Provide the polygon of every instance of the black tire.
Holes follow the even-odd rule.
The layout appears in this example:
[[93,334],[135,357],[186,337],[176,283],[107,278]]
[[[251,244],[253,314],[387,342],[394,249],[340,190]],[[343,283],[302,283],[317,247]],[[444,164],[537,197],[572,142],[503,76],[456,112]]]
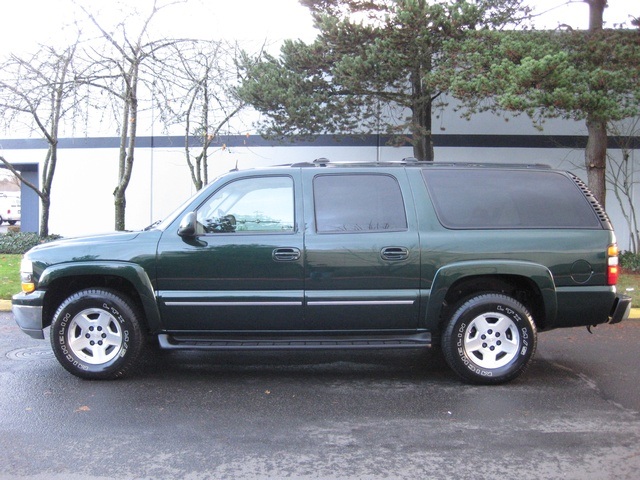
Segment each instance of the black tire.
[[467,382],[477,384],[499,384],[513,380],[524,372],[533,359],[537,343],[537,332],[535,324],[528,310],[519,302],[508,296],[500,294],[482,294],[466,300],[454,311],[446,326],[442,336],[442,348],[446,361],[453,370]]
[[67,371],[81,378],[88,379],[114,379],[124,377],[135,365],[146,341],[139,314],[132,302],[120,294],[110,290],[96,289],[86,289],[73,294],[62,303],[54,315],[50,335],[53,350],[58,360]]

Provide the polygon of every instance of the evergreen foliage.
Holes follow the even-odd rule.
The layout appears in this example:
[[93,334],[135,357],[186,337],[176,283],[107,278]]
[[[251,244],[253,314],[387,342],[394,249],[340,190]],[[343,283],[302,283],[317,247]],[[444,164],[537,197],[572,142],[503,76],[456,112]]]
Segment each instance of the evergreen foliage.
[[15,232],[9,231],[5,234],[0,234],[0,254],[23,254],[33,247],[37,245],[62,238],[60,235],[50,235],[43,237],[35,233],[29,232]]
[[456,73],[449,81],[451,94],[465,101],[470,113],[485,109],[523,112],[540,122],[546,118],[585,119],[590,115],[597,119],[608,121],[622,120],[640,114],[640,32],[633,30],[604,30],[594,33],[583,31],[478,31],[468,34],[464,42],[448,42],[447,56]]
[[411,143],[415,157],[421,160],[433,160],[432,127],[432,113],[438,99],[447,88],[440,81],[445,63],[443,49],[446,42],[462,40],[469,31],[480,29],[496,29],[513,24],[527,12],[519,0],[464,0],[429,2],[425,0],[334,0],[314,1],[302,1],[310,9],[320,34],[312,44],[292,40],[286,41],[279,57],[268,56],[260,63],[247,61],[245,65],[246,78],[240,90],[241,97],[266,116],[260,127],[262,133],[272,137],[290,135],[311,136],[325,133],[381,133],[391,136],[395,144]]

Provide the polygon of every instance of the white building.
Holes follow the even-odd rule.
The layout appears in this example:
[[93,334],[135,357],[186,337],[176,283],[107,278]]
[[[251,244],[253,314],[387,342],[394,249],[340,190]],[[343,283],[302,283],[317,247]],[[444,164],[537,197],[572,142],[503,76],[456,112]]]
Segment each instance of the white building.
[[[586,128],[583,122],[548,120],[541,130],[536,129],[526,116],[512,117],[508,121],[488,113],[476,115],[469,121],[461,119],[453,113],[444,112],[434,123],[436,161],[508,163],[541,163],[573,172],[585,180],[584,155]],[[117,180],[119,138],[113,137],[63,138],[59,144],[57,167],[52,188],[49,232],[66,236],[74,236],[112,231],[114,227],[114,203],[113,192]],[[320,136],[314,142],[282,143],[264,140],[259,135],[236,135],[219,138],[209,151],[209,179],[232,169],[310,161],[322,157],[335,161],[390,161],[412,156],[412,147],[388,147],[381,136],[373,135],[336,140],[333,136]],[[144,136],[138,138],[132,180],[127,190],[126,227],[131,230],[140,229],[165,216],[195,192],[186,162],[182,137]],[[0,139],[1,154],[35,182],[39,181],[39,170],[46,153],[45,141],[30,139]],[[22,186],[22,231],[38,231],[39,200],[31,190]],[[628,248],[630,232],[615,195],[609,190],[606,205],[622,249]],[[640,138],[635,131],[634,148],[631,153],[634,166],[633,181],[640,182]],[[633,203],[640,206],[640,187],[633,192]],[[610,145],[609,154],[620,159],[621,150]]]

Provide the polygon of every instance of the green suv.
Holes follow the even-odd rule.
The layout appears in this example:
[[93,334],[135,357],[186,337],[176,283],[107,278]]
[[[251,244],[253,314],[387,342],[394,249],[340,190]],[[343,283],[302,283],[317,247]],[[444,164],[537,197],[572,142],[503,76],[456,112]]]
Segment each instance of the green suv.
[[23,292],[13,297],[14,318],[25,333],[42,340],[48,326],[53,350],[64,368],[82,378],[118,378],[130,371],[145,348],[221,350],[266,349],[389,349],[441,347],[448,365],[467,382],[493,384],[513,380],[525,370],[534,356],[538,331],[619,322],[629,316],[630,298],[616,293],[618,254],[614,232],[606,214],[582,182],[572,174],[540,166],[402,162],[335,164],[321,160],[288,166],[231,172],[215,180],[163,221],[142,231],[57,241],[30,249],[22,263]]

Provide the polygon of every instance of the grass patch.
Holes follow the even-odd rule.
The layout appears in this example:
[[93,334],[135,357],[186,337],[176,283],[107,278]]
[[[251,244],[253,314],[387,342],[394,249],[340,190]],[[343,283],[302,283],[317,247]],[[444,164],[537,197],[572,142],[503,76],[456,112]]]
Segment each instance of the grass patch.
[[640,308],[640,273],[624,272],[620,275],[617,287],[618,293],[629,295],[632,299],[632,308]]
[[0,299],[5,300],[10,300],[13,295],[21,291],[20,266],[22,255],[14,254],[0,254]]

